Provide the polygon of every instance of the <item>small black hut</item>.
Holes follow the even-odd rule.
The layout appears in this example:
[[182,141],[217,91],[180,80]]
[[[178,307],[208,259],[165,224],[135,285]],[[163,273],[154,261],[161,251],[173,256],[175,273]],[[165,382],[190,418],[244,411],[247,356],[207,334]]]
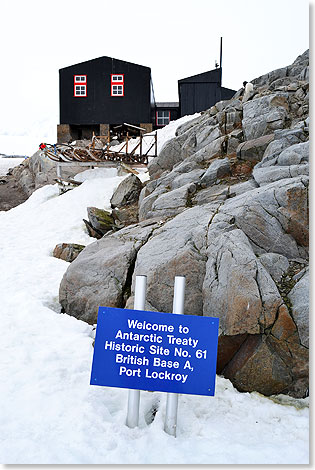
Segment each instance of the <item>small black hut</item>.
[[188,115],[208,109],[216,103],[222,100],[230,99],[235,93],[235,91],[221,86],[222,67],[179,80],[178,83],[180,110],[180,116]]

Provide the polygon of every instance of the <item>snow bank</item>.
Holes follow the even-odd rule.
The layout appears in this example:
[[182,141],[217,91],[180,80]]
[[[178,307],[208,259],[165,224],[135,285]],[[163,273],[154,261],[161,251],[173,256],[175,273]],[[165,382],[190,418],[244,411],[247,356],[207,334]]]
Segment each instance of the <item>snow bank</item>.
[[[95,240],[87,235],[82,218],[86,218],[86,206],[95,206],[109,210],[111,193],[123,178],[94,169],[79,187],[59,196],[57,186],[46,186],[38,190],[23,204],[6,212],[0,212],[0,252],[2,267],[0,272],[1,306],[1,402],[0,431],[2,438],[0,446],[0,461],[7,464],[278,464],[308,464],[308,400],[294,400],[289,404],[279,404],[256,393],[238,393],[227,379],[217,378],[216,398],[180,395],[177,439],[163,432],[166,400],[166,393],[141,392],[140,425],[135,430],[125,427],[128,390],[89,386],[93,349],[93,327],[60,312],[58,297],[59,283],[69,263],[51,256],[56,243],[69,242],[88,244]],[[152,423],[152,409],[157,410]]]

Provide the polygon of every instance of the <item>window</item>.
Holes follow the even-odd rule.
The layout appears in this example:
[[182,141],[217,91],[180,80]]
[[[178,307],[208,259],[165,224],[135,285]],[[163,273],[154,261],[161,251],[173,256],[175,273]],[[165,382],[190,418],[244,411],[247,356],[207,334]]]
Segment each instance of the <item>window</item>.
[[124,75],[122,74],[117,75],[111,74],[111,96],[124,96]]
[[74,96],[77,97],[86,97],[87,95],[87,76],[85,75],[74,75]]
[[156,125],[159,126],[164,126],[170,123],[170,111],[157,111],[156,114]]

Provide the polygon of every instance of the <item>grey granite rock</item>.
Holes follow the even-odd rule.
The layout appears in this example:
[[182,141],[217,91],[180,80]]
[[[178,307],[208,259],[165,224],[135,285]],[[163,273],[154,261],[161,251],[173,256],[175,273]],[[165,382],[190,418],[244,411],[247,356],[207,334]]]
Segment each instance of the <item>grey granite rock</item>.
[[172,312],[172,305],[174,276],[179,275],[186,276],[185,314],[191,314],[202,315],[202,286],[205,273],[206,259],[206,238],[207,226],[218,208],[218,204],[208,204],[188,209],[175,217],[154,233],[147,243],[138,252],[133,279],[133,288],[136,275],[147,275],[147,299],[153,307],[159,311],[166,312]]
[[297,326],[301,344],[308,348],[309,346],[309,272],[307,271],[305,275],[301,278],[290,292],[288,296],[292,304],[292,314],[295,322]]
[[112,208],[117,207],[119,208],[137,202],[141,191],[143,186],[139,178],[135,174],[131,174],[122,181],[114,192],[110,201]]
[[98,306],[122,307],[125,301],[124,297],[128,286],[128,277],[135,260],[138,251],[151,235],[154,229],[158,227],[158,221],[152,220],[128,227],[105,237],[87,246],[71,264],[65,273],[61,282],[59,293],[59,299],[63,309],[68,314],[92,324],[97,322]]
[[276,253],[267,253],[260,255],[259,260],[269,273],[275,282],[281,282],[282,276],[286,273],[289,268],[289,263],[288,259],[284,256]]
[[207,252],[208,259],[203,287],[203,315],[220,317],[220,333],[225,335],[258,334],[265,328],[272,325],[276,317],[277,310],[282,303],[281,297],[274,282],[263,266],[257,259],[247,238],[241,230],[237,229],[225,233],[210,242]]
[[283,128],[288,114],[289,106],[287,93],[279,92],[260,97],[244,103],[243,110],[243,118],[242,122],[245,139],[250,140],[272,133],[273,130]]
[[210,186],[216,182],[216,180],[221,178],[230,174],[231,169],[230,168],[230,162],[228,158],[223,158],[225,159],[217,159],[212,162],[203,176],[200,181],[201,187],[205,188],[206,187]]

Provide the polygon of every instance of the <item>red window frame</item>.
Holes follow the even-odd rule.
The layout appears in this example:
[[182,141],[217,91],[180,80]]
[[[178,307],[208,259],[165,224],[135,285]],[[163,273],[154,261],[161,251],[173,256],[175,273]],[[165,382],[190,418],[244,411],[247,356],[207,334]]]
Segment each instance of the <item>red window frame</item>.
[[169,121],[168,123],[171,121],[171,112],[166,110],[161,110],[157,111],[156,112],[156,126],[162,127],[166,125],[168,124],[165,124],[158,124],[158,112],[160,111],[167,112],[168,112],[169,116]]
[[[117,73],[115,74],[111,74],[111,97],[119,97],[124,96],[124,74],[121,74]],[[114,85],[118,85],[122,86],[122,93],[117,94],[113,94],[113,87]],[[117,77],[118,76],[123,78],[120,80],[113,80],[113,77]]]
[[[74,75],[74,97],[87,97],[87,75],[83,74],[76,74],[78,75]],[[82,94],[78,95],[77,96],[75,87],[77,86],[80,85],[85,86],[85,93],[83,96]],[[84,77],[84,81],[80,80],[81,81],[76,81],[77,76],[78,77]]]

